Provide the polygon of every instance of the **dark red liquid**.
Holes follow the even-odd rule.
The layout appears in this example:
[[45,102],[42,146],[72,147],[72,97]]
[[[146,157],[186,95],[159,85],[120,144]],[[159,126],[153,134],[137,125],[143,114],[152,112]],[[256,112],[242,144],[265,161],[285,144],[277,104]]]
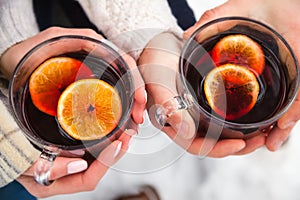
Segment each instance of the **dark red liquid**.
[[[31,96],[29,92],[28,81],[24,89],[21,108],[22,112],[22,117],[28,129],[30,129],[32,134],[37,136],[53,144],[68,146],[72,146],[81,145],[83,141],[76,140],[67,135],[62,129],[57,121],[56,117],[51,116],[42,112],[33,105],[32,101]],[[63,55],[70,57],[80,60],[92,70],[94,78],[98,78],[105,81],[115,87],[118,91],[121,98],[122,102],[126,104],[126,100],[125,95],[123,91],[125,91],[124,86],[125,82],[121,81],[120,76],[113,67],[109,66],[109,64],[100,59],[91,56],[87,56],[81,53],[76,54]],[[98,141],[84,141],[85,145],[92,144]]]
[[[246,115],[232,120],[233,122],[242,123],[255,123],[272,117],[278,110],[284,101],[287,88],[287,86],[282,64],[270,48],[262,45],[265,58],[265,64],[264,71],[259,75],[258,80],[260,88],[259,96],[255,105]],[[199,103],[207,112],[212,113],[219,118],[219,116],[213,112],[208,104],[205,96],[203,87],[205,78],[209,71],[216,67],[211,58],[211,50],[220,38],[224,37],[226,35],[220,35],[210,39],[196,47],[185,60],[183,71],[184,74],[190,87]],[[239,105],[239,102],[230,102],[231,106]],[[239,100],[243,102],[243,99]]]

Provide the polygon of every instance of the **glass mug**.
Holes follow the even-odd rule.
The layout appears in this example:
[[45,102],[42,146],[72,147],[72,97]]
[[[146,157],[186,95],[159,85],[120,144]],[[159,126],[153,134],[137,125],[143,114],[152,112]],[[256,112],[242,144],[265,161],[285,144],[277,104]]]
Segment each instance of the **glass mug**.
[[[211,21],[198,28],[186,42],[181,53],[179,63],[179,77],[177,81],[177,90],[179,95],[159,106],[155,114],[158,123],[163,126],[171,115],[183,109],[188,110],[195,122],[198,132],[198,136],[205,136],[217,139],[222,138],[249,138],[259,134],[267,134],[273,128],[277,121],[290,107],[294,101],[298,92],[299,80],[299,71],[297,59],[291,48],[282,36],[274,30],[261,22],[246,18],[240,17],[226,17]],[[220,115],[213,110],[207,100],[204,89],[204,82],[210,71],[216,68],[216,61],[212,56],[212,50],[216,43],[226,36],[238,34],[246,35],[262,47],[265,60],[264,70],[258,74],[259,93],[255,105],[248,113],[243,116],[233,120]],[[242,95],[236,102],[225,102],[228,100],[225,96],[221,101],[228,107],[238,107],[243,101]],[[222,92],[226,92],[225,80],[222,86]]]
[[[128,66],[112,43],[104,39],[100,41],[88,37],[72,35],[67,35],[50,39],[41,43],[29,51],[18,64],[14,72],[9,88],[10,102],[15,120],[23,131],[28,139],[38,148],[42,151],[34,172],[35,180],[42,185],[48,185],[52,183],[49,180],[50,171],[54,161],[58,155],[70,157],[76,157],[75,150],[86,151],[85,155],[89,155],[88,159],[94,159],[99,152],[106,146],[121,135],[124,130],[135,125],[131,117],[132,108],[134,99],[134,85],[133,78]],[[93,78],[103,80],[117,90],[119,94],[122,108],[116,108],[123,110],[120,119],[116,127],[105,136],[99,139],[87,140],[80,140],[72,138],[62,129],[58,122],[56,117],[43,113],[36,108],[31,101],[28,86],[30,77],[37,67],[50,58],[60,56],[67,57],[79,60],[83,63],[78,72],[82,69],[87,70],[83,67],[88,66],[92,73]],[[49,99],[54,98],[49,95]]]

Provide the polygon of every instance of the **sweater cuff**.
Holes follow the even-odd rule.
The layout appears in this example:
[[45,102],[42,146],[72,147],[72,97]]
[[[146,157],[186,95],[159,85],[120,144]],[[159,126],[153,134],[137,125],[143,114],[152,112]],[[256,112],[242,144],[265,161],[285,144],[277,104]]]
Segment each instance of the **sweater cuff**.
[[17,178],[22,174],[38,159],[40,152],[33,147],[33,146],[27,139],[16,123],[14,119],[9,111],[8,99],[5,93],[7,93],[3,87],[3,80],[0,83],[1,88],[0,95],[0,108],[1,112],[0,119],[1,123],[0,124],[0,187],[3,187]]
[[13,45],[30,37],[38,33],[39,31],[37,23],[35,17],[32,2],[31,0],[15,0],[11,1],[1,1],[0,12],[0,23],[1,21],[0,36],[1,40],[0,47],[0,57],[7,49]]

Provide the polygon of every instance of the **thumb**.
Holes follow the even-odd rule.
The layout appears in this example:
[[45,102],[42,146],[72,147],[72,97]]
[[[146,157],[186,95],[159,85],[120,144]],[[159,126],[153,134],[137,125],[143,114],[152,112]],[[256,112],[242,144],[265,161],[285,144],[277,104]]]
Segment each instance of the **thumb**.
[[[169,136],[169,137],[173,138],[173,139],[178,136],[183,139],[192,139],[195,135],[196,131],[196,127],[193,118],[192,118],[187,110],[182,110],[178,111],[169,117],[167,121],[171,126],[173,128],[174,132],[170,132],[163,130],[165,133],[166,131]],[[174,135],[169,135],[172,133]],[[174,134],[175,132],[175,136]]]
[[225,3],[221,5],[206,11],[202,14],[200,18],[195,24],[185,31],[183,36],[184,36],[185,39],[188,39],[196,30],[197,29],[206,23],[217,18],[228,16],[232,16],[235,15],[235,11],[239,9],[236,9],[236,6],[232,6],[234,0],[230,0]]
[[[183,109],[177,109],[179,103],[173,98],[179,94],[162,85],[151,84],[148,85],[149,91],[148,100],[147,104],[149,117],[152,123],[156,128],[160,129],[167,134],[170,138],[175,139],[175,138],[180,139],[178,138],[185,139],[190,139],[194,137],[196,133],[196,129],[195,124],[193,119],[187,110]],[[161,126],[157,119],[158,107],[162,110],[164,116],[166,111],[172,113],[171,115],[166,118],[166,123],[171,126],[167,126],[161,127]]]

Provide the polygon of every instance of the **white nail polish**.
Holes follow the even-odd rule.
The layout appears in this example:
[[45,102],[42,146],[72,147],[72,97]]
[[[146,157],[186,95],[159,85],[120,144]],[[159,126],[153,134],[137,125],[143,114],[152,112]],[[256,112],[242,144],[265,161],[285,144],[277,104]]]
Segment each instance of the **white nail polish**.
[[84,150],[74,150],[70,151],[70,153],[78,156],[82,156],[86,153],[85,152]]
[[120,143],[118,144],[114,154],[115,155],[113,155],[115,159],[119,154],[121,150],[122,144],[122,142],[118,142]]
[[132,142],[133,144],[134,137],[131,137],[128,143],[128,146],[131,146]]
[[148,99],[148,95],[146,91],[144,91],[145,95],[145,101],[146,103]]
[[181,121],[183,122],[176,125],[175,126],[176,131],[177,129],[177,134],[184,138],[185,139],[191,139],[194,135],[195,134],[191,132],[190,127],[188,123],[184,121]]
[[75,161],[68,164],[67,167],[67,174],[72,174],[80,172],[86,170],[88,166],[87,162],[84,160],[78,160],[80,161]]

